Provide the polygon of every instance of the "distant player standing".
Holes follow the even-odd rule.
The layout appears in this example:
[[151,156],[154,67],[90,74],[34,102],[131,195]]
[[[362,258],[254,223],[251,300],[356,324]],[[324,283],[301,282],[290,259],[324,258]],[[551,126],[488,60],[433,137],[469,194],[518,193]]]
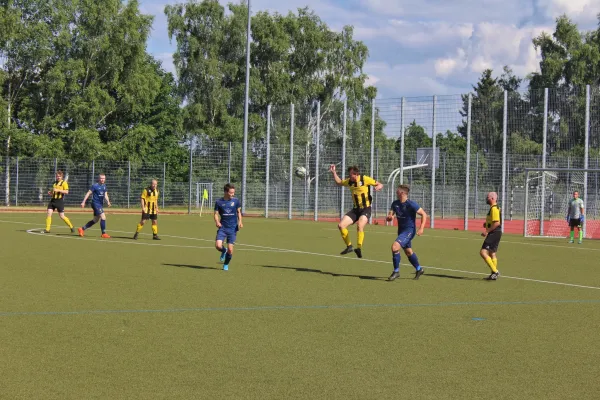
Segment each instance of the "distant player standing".
[[[338,225],[341,235],[347,247],[340,253],[344,255],[354,251],[358,257],[362,259],[362,249],[364,238],[364,228],[368,222],[371,215],[371,206],[372,198],[370,190],[370,186],[375,186],[375,191],[379,191],[384,187],[381,183],[368,176],[360,174],[358,167],[352,166],[348,168],[349,178],[342,180],[337,174],[335,165],[330,165],[330,170],[337,185],[349,187],[352,194],[353,202],[353,208],[343,217]],[[349,236],[348,226],[357,223],[357,248],[353,249]]]
[[74,232],[74,228],[71,222],[64,212],[64,196],[69,193],[69,186],[67,182],[63,180],[63,171],[57,171],[55,176],[56,180],[53,184],[53,189],[47,193],[51,196],[50,204],[49,202],[47,209],[46,226],[44,233],[50,233],[52,217],[53,212],[57,210],[61,219],[68,225],[72,232]]
[[93,210],[93,219],[88,222],[84,227],[78,228],[79,236],[84,237],[84,231],[91,227],[100,220],[100,224],[102,233],[101,238],[111,238],[106,232],[106,217],[103,208],[105,199],[109,208],[111,205],[105,183],[106,179],[105,174],[100,174],[98,180],[98,182],[94,184],[86,194],[80,206],[84,208],[89,196],[92,195],[91,205]]
[[490,280],[497,280],[500,274],[497,268],[498,262],[496,254],[502,236],[501,217],[501,211],[497,203],[498,194],[494,192],[487,193],[486,203],[491,206],[486,217],[486,221],[484,224],[485,231],[481,235],[485,238],[480,253],[481,256],[489,267],[491,272],[487,279]]
[[582,227],[584,220],[584,205],[583,201],[579,196],[579,192],[576,190],[573,194],[573,199],[570,200],[568,206],[566,219],[569,225],[570,229],[570,238],[569,243],[574,243],[574,229],[577,228],[579,237],[578,243],[582,245],[583,235],[583,231]]
[[[392,221],[396,216],[398,224],[398,235],[391,248],[392,252],[393,268],[393,272],[387,280],[392,281],[399,277],[400,261],[400,249],[403,249],[406,256],[415,269],[415,275],[414,279],[418,280],[420,276],[424,274],[424,270],[420,265],[417,256],[413,251],[411,242],[415,235],[421,236],[424,230],[427,218],[426,212],[415,202],[407,198],[410,190],[408,185],[400,185],[396,192],[398,200],[395,200],[391,205],[387,218],[388,221]],[[421,220],[420,227],[416,231],[416,216],[419,215]]]
[[[235,243],[238,229],[243,228],[241,206],[238,199],[234,198],[235,192],[235,186],[229,183],[224,186],[224,196],[215,202],[215,206],[214,221],[218,229],[215,244],[216,249],[221,253],[220,261],[224,262],[223,269],[227,271],[232,258]],[[227,246],[223,245],[225,240],[227,240]]]
[[141,219],[134,234],[133,239],[137,240],[139,233],[142,230],[146,220],[151,220],[152,222],[153,240],[161,240],[158,236],[158,228],[157,224],[158,210],[158,200],[159,192],[157,188],[158,184],[157,180],[152,180],[151,185],[143,190],[141,196],[142,214]]

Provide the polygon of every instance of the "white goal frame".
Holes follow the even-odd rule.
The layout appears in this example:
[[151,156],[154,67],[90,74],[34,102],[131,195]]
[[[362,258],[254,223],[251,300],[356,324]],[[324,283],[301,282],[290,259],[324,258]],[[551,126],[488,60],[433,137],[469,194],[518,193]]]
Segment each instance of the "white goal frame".
[[[584,173],[583,190],[583,195],[584,209],[587,213],[588,183],[588,173],[595,173],[600,174],[600,169],[568,168],[525,168],[525,186],[524,184],[525,192],[524,223],[523,232],[523,237],[548,238],[556,238],[556,236],[551,236],[545,235],[544,226],[545,219],[544,210],[545,210],[544,203],[546,186],[545,181],[547,176],[556,176],[555,174],[563,172],[573,172]],[[540,197],[540,216],[539,220],[540,226],[540,235],[533,235],[527,233],[528,224],[531,220],[528,215],[529,203],[529,187],[530,181],[536,180],[541,178],[542,194]],[[587,217],[583,223],[583,231],[585,236],[587,232]],[[531,177],[530,179],[530,173],[541,173],[541,176]]]
[[[422,162],[427,160],[427,156],[425,156],[425,160],[421,160],[421,159],[417,161],[418,163],[414,165],[403,167],[398,168],[393,170],[389,176],[387,182],[387,195],[388,205],[392,203],[394,199],[393,199],[395,191],[395,183],[397,176],[403,174],[403,172],[408,170],[427,167],[428,164]],[[393,221],[390,223],[386,218],[386,225],[393,225]]]

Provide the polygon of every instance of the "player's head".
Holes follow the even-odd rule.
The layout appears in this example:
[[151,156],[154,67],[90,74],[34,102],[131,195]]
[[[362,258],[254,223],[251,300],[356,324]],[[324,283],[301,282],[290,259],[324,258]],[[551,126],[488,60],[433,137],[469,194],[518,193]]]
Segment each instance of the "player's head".
[[356,182],[360,174],[359,169],[357,166],[351,166],[348,168],[349,180],[352,182]]
[[400,202],[405,202],[408,198],[408,196],[410,189],[408,185],[399,185],[396,192],[398,200],[402,201]]
[[579,193],[578,191],[574,191],[573,193],[573,197],[574,199],[578,199],[579,197]]
[[235,187],[233,184],[229,183],[227,183],[224,187],[224,197],[227,199],[234,197],[235,193]]
[[98,183],[103,184],[104,184],[106,180],[106,176],[104,174],[100,174],[98,177]]
[[158,185],[158,181],[155,179],[154,178],[151,182],[151,183],[150,187],[154,190],[156,190],[156,189]]
[[64,175],[63,171],[59,170],[56,173],[56,180],[62,180],[64,176]]
[[486,203],[490,205],[495,205],[497,202],[498,196],[496,192],[489,192],[487,195],[486,199]]

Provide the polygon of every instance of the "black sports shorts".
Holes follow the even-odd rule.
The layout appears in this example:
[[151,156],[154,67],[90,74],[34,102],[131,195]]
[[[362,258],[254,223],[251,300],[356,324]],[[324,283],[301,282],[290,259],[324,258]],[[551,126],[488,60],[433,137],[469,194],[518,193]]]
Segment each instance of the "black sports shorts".
[[357,222],[359,218],[363,216],[367,217],[367,219],[370,219],[372,211],[370,206],[363,208],[354,208],[347,213],[346,212],[346,216],[350,217],[352,219],[353,223],[353,224]]
[[571,218],[569,221],[569,225],[571,228],[580,227],[582,226],[582,223],[580,218]]
[[485,239],[482,246],[482,249],[488,250],[490,252],[496,252],[498,249],[499,244],[502,236],[502,232],[498,227],[498,229],[489,233],[488,234]]
[[53,211],[57,210],[60,214],[64,212],[64,199],[62,198],[60,199],[51,199],[50,203],[49,203],[47,208],[48,210],[52,209]]
[[155,214],[142,213],[142,220],[149,220],[156,221],[158,217],[158,216],[159,215]]

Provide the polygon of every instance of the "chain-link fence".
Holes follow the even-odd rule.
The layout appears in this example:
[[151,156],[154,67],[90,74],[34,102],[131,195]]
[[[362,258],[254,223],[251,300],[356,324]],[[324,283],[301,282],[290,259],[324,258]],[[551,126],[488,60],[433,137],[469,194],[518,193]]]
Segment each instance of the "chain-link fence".
[[[506,227],[518,232],[518,225],[511,229],[511,221],[523,221],[525,209],[525,168],[600,168],[600,89],[587,87],[583,89],[558,90],[548,89],[513,92],[377,100],[369,104],[350,104],[344,101],[317,102],[301,105],[271,105],[265,113],[264,124],[256,139],[250,142],[245,161],[242,143],[226,143],[198,135],[191,140],[189,158],[180,161],[190,169],[187,178],[172,178],[165,163],[137,164],[132,162],[49,160],[12,157],[0,159],[0,191],[4,204],[12,206],[44,206],[56,170],[63,170],[69,177],[71,192],[66,199],[68,207],[77,205],[99,173],[107,174],[107,185],[113,204],[125,208],[137,208],[141,189],[152,179],[158,179],[163,207],[193,210],[200,201],[196,188],[201,184],[211,184],[216,197],[225,183],[232,182],[238,187],[237,197],[242,197],[242,167],[246,161],[247,170],[243,204],[245,213],[275,218],[302,218],[320,220],[335,220],[353,206],[348,189],[336,186],[329,171],[330,165],[335,165],[340,177],[345,178],[347,166],[358,166],[361,171],[390,186],[405,183],[411,186],[411,195],[433,218],[430,226],[444,228],[478,228],[481,224],[468,222],[484,218],[488,209],[485,203],[487,191],[499,192]],[[393,187],[387,187],[381,192],[373,193],[373,217],[381,220],[395,196]],[[597,218],[599,185],[593,178],[586,181],[590,217]],[[569,173],[549,184],[543,176],[538,183],[543,201],[550,202],[554,187],[569,180]],[[546,216],[541,205],[542,218],[556,217],[556,210],[550,210]],[[296,174],[297,167],[304,167],[306,176]]]

